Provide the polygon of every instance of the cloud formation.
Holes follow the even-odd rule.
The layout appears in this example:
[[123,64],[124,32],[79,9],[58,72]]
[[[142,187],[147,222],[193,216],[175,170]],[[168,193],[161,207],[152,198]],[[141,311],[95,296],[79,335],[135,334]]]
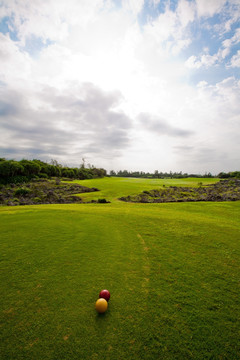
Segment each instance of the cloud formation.
[[[224,40],[219,48],[217,53],[211,55],[208,53],[209,49],[208,48],[204,49],[205,53],[198,57],[197,57],[193,55],[188,58],[186,62],[186,66],[190,68],[193,68],[198,69],[202,67],[204,67],[208,68],[212,66],[220,63],[224,61],[227,56],[231,53],[231,48],[235,45],[240,43],[240,28],[238,28],[233,36]],[[232,57],[231,61],[230,59],[231,64],[230,66],[234,67],[237,63],[238,53],[237,51],[237,54]],[[227,68],[230,65],[226,64]]]
[[154,133],[154,134],[162,136],[162,135],[166,135],[172,137],[187,137],[193,134],[193,131],[191,131],[183,129],[173,126],[167,121],[156,116],[146,113],[143,113],[139,114],[138,119],[140,123],[143,128]]
[[[15,153],[23,153],[24,148],[29,154],[41,157],[42,155],[57,156],[68,162],[73,162],[71,158],[68,154],[86,156],[90,153],[98,157],[105,156],[110,152],[112,156],[118,156],[119,150],[125,149],[129,143],[129,138],[128,134],[132,122],[130,118],[120,110],[116,110],[116,107],[121,100],[122,95],[118,92],[106,93],[89,82],[80,87],[75,85],[77,89],[68,88],[61,92],[55,88],[47,87],[42,88],[41,92],[35,93],[32,99],[27,99],[19,92],[8,90],[3,86],[0,90],[0,95],[1,99],[0,106],[0,130],[4,137],[1,143],[2,150],[9,149],[9,144],[15,149]],[[39,103],[37,108],[34,107],[34,97],[37,97]],[[40,149],[37,152],[32,149]]]
[[179,0],[175,1],[161,0],[105,0],[33,1],[2,0],[0,7],[0,156],[20,158],[25,157],[56,158],[59,162],[79,163],[79,158],[85,157],[96,165],[116,170],[120,168],[150,170],[180,170],[192,172],[214,172],[235,170],[239,163],[239,142],[237,136],[239,132],[240,112],[239,78],[240,6],[239,0]]
[[230,66],[233,67],[240,67],[240,49],[239,51],[238,49],[237,54],[234,55],[231,59],[231,61]]

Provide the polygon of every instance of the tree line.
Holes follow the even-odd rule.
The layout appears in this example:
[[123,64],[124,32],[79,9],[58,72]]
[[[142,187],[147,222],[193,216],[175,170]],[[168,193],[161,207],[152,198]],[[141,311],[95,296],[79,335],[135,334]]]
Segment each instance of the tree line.
[[11,183],[21,183],[29,181],[34,178],[36,179],[41,178],[47,179],[53,177],[58,177],[72,179],[81,179],[79,180],[88,179],[102,177],[106,176],[106,170],[101,168],[97,168],[93,166],[86,167],[84,162],[78,167],[71,167],[63,166],[55,160],[53,160],[49,163],[36,159],[30,160],[23,159],[19,161],[13,160],[8,160],[4,158],[0,158],[0,183],[4,184]]
[[177,179],[190,177],[201,178],[210,178],[214,177],[210,172],[203,175],[199,174],[194,174],[182,173],[182,171],[178,172],[171,172],[173,171],[167,172],[161,172],[157,170],[154,171],[154,173],[148,172],[139,171],[135,171],[121,170],[116,172],[113,170],[110,171],[110,176],[123,177],[145,178],[156,178],[160,179],[169,178],[177,178]]
[[221,172],[217,175],[213,175],[209,172],[202,175],[203,174],[193,174],[183,173],[182,171],[178,172],[161,172],[157,170],[154,171],[154,173],[140,171],[136,171],[120,170],[116,172],[113,170],[110,171],[110,176],[117,177],[123,177],[144,178],[159,178],[157,179],[172,178],[178,179],[185,178],[215,178],[213,177],[220,178],[240,178],[240,171],[229,172],[227,173]]
[[217,177],[224,179],[231,178],[240,178],[240,171],[236,171],[232,172],[224,173],[226,172],[220,172]]

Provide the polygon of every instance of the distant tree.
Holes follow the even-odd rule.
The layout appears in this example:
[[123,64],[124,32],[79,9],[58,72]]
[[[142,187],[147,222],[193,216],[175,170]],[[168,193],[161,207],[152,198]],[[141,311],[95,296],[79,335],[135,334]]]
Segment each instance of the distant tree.
[[230,177],[236,178],[240,178],[240,171],[233,171],[235,172],[231,172],[229,173]]
[[19,162],[12,160],[5,160],[0,162],[0,177],[7,178],[8,178],[23,174],[24,170],[24,168]]
[[54,159],[51,159],[51,160],[50,164],[56,167],[60,167],[61,169],[62,165],[59,163],[58,162],[58,161]]
[[78,177],[80,180],[89,179],[93,178],[93,175],[90,170],[82,167],[79,170]]
[[93,176],[96,177],[102,177],[106,176],[106,170],[101,168],[93,168],[92,171]]
[[80,167],[84,169],[85,167],[85,162],[86,162],[85,158],[82,158],[82,163]]
[[50,164],[37,159],[32,160],[28,160],[24,159],[20,161],[8,160],[1,158],[0,161],[0,183],[17,183],[26,182],[36,176],[41,178],[58,177],[62,176],[73,179],[90,179],[94,177],[103,177],[107,175],[106,169],[101,168],[97,168],[93,166],[88,166],[90,167],[86,169],[84,161],[80,168],[71,168],[66,166],[64,167],[55,160],[52,160]]
[[23,173],[22,175],[30,177],[34,177],[32,176],[37,175],[40,173],[41,167],[37,162],[23,159],[19,162],[23,167],[24,168]]
[[62,176],[69,178],[73,178],[75,177],[75,173],[74,170],[67,167],[63,167],[65,168],[62,168]]
[[52,176],[57,177],[62,176],[62,167],[52,165],[48,164],[46,165],[48,165],[47,168],[47,174],[48,176]]
[[219,178],[229,178],[230,176],[230,174],[228,173],[220,172],[218,175]]

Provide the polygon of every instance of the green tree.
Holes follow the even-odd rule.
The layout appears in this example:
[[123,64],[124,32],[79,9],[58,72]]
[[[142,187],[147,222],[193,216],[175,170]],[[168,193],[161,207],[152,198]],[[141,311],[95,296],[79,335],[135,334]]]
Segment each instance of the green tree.
[[22,175],[30,177],[32,177],[39,174],[41,169],[41,167],[37,162],[23,159],[19,162],[20,164],[24,168],[23,173]]
[[23,174],[24,168],[19,162],[12,160],[5,160],[0,162],[0,177],[5,178],[5,179],[19,175]]

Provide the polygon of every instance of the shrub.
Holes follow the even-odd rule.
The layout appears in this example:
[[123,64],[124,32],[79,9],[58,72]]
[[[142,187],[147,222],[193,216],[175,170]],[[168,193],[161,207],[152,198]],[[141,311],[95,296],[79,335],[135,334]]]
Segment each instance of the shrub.
[[0,178],[0,184],[11,184],[9,183],[14,184],[21,184],[25,183],[29,181],[29,178],[25,176],[18,175],[16,176],[11,177],[4,179],[5,178]]
[[109,203],[105,198],[103,199],[98,199],[98,203]]
[[58,178],[56,178],[55,183],[56,185],[60,185],[61,183],[60,179]]
[[26,188],[18,188],[14,193],[14,195],[18,196],[22,196],[27,195],[31,193],[31,190]]
[[38,174],[39,178],[48,179],[48,175],[44,173],[40,173]]

